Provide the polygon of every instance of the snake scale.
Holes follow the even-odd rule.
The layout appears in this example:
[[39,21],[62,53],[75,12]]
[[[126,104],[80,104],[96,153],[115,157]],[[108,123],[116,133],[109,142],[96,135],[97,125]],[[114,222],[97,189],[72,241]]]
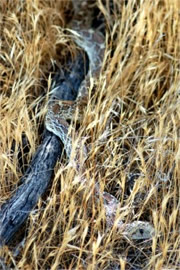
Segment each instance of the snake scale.
[[[88,0],[80,1],[73,0],[73,5],[75,12],[74,16],[71,22],[68,26],[69,31],[74,38],[76,44],[84,51],[86,60],[85,62],[86,67],[82,66],[82,67],[87,69],[88,71],[78,90],[74,95],[73,99],[65,91],[63,99],[58,99],[58,84],[56,78],[52,84],[50,98],[48,106],[48,109],[45,121],[45,126],[47,130],[55,134],[63,143],[67,158],[74,167],[76,171],[80,176],[81,181],[87,183],[86,179],[80,175],[85,169],[84,161],[87,157],[87,149],[80,140],[75,150],[75,155],[72,156],[73,142],[72,135],[70,129],[69,119],[72,119],[76,109],[83,104],[88,94],[88,89],[90,78],[96,79],[100,72],[105,51],[105,37],[99,29],[92,29],[92,9],[89,7],[90,3]],[[112,228],[114,224],[118,230],[119,229],[121,233],[131,239],[151,239],[154,234],[154,229],[149,222],[137,221],[127,224],[120,220],[116,225],[115,222],[116,213],[120,205],[119,201],[112,195],[106,192],[101,192],[98,183],[95,185],[95,194],[97,201],[101,198],[103,199],[104,207],[106,215],[106,223],[107,227]],[[71,73],[71,76],[78,76],[78,74]]]

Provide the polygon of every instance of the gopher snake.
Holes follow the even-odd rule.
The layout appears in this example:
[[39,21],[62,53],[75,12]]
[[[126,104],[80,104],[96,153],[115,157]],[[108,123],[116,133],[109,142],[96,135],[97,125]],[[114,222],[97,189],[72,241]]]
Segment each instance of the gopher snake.
[[[73,1],[75,11],[75,15],[69,27],[69,31],[73,34],[76,44],[86,52],[89,60],[89,69],[85,79],[81,84],[75,101],[69,100],[67,97],[66,100],[58,100],[56,93],[57,93],[57,87],[53,84],[51,91],[52,94],[50,98],[48,110],[46,117],[45,124],[46,128],[60,138],[63,144],[68,159],[72,160],[71,153],[72,155],[72,140],[67,120],[72,119],[75,109],[80,106],[85,96],[87,96],[87,90],[89,83],[91,77],[96,78],[100,71],[103,59],[105,48],[104,36],[98,30],[94,31],[91,27],[91,23],[90,10],[88,6],[88,0],[82,1]],[[131,239],[147,239],[152,238],[154,231],[153,227],[148,222],[136,221],[125,225],[121,220],[116,226],[126,236]],[[114,224],[116,213],[120,205],[117,199],[113,196],[106,192],[101,192],[98,184],[96,184],[95,193],[97,200],[101,197],[103,200],[106,217],[106,223],[107,227],[112,227]],[[79,168],[83,168],[84,162],[87,156],[87,149],[79,143],[79,146],[75,149],[76,154],[73,158],[73,163],[78,174],[80,174]],[[82,147],[83,157],[80,160],[80,151]],[[86,179],[82,179],[86,184]]]

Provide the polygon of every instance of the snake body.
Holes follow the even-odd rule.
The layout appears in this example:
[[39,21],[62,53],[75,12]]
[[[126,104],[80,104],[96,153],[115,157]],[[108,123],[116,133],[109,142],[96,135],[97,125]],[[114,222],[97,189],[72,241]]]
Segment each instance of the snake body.
[[[90,78],[94,78],[96,79],[100,72],[104,55],[105,47],[105,39],[101,32],[96,29],[92,29],[91,22],[90,10],[88,7],[88,1],[74,1],[73,2],[75,13],[74,17],[68,28],[73,35],[77,46],[84,50],[87,59],[85,60],[86,75],[78,89],[74,95],[73,99],[69,98],[65,90],[64,98],[60,100],[58,98],[58,84],[56,79],[54,84],[52,85],[51,92],[52,93],[50,98],[48,110],[45,121],[45,125],[48,130],[58,136],[62,142],[68,159],[71,160],[72,148],[72,139],[69,127],[68,119],[72,119],[74,112],[76,109],[87,95],[87,91],[89,84]],[[115,225],[124,235],[131,239],[150,239],[154,234],[154,229],[148,222],[136,221],[126,224],[120,221]],[[106,214],[106,226],[112,228],[114,225],[117,211],[120,207],[119,201],[112,195],[106,192],[101,192],[98,183],[95,188],[95,192],[97,200],[103,198],[105,212]],[[73,163],[78,174],[80,174],[79,168],[84,166],[84,163],[80,157],[79,151],[83,152],[83,160],[87,159],[87,148],[80,142],[75,151],[76,153],[73,159]],[[85,68],[82,62],[80,64],[79,73],[81,68]],[[72,76],[79,75],[72,72]],[[87,182],[83,177],[83,181]],[[78,72],[77,68],[76,72]]]

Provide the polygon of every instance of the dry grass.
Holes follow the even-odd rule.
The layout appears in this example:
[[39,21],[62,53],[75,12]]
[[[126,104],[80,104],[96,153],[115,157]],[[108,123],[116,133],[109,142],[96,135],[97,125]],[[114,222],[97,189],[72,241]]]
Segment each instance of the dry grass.
[[[4,246],[0,252],[7,264],[16,269],[117,269],[117,264],[122,269],[179,269],[180,251],[180,220],[178,214],[180,203],[179,197],[180,175],[179,167],[180,151],[180,73],[179,69],[180,53],[180,33],[179,0],[154,0],[124,1],[114,0],[114,10],[112,15],[106,6],[97,1],[107,20],[107,43],[103,69],[97,84],[95,94],[91,95],[83,117],[81,128],[82,136],[86,137],[89,151],[86,173],[89,185],[85,188],[78,185],[74,173],[62,161],[56,165],[56,174],[47,195],[39,201],[38,206],[30,215],[24,229],[26,233],[25,243],[17,256],[13,258],[12,249]],[[66,1],[35,0],[29,1],[16,0],[12,1],[0,0],[0,89],[0,163],[1,167],[0,182],[0,204],[12,195],[22,174],[18,167],[17,156],[18,146],[22,147],[22,133],[29,139],[30,149],[27,158],[28,163],[40,142],[39,129],[44,120],[47,89],[42,81],[48,80],[48,71],[56,59],[62,64],[68,52],[72,50],[71,38],[62,31],[67,26],[66,19],[70,7]],[[93,193],[93,188],[95,181],[99,181],[101,188],[116,196],[121,201],[120,217],[127,223],[138,220],[148,221],[154,225],[156,234],[152,240],[141,242],[131,242],[114,229],[106,232],[103,206],[90,203]],[[140,173],[131,194],[128,193],[128,177],[132,173]],[[14,141],[17,142],[13,154],[11,149]]]

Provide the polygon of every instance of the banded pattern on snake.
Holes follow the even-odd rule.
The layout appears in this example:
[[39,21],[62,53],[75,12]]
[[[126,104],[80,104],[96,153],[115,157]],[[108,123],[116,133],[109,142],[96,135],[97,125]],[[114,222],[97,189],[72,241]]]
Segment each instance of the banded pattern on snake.
[[[81,174],[83,169],[85,171],[84,161],[87,157],[87,148],[80,142],[75,151],[75,157],[71,157],[72,151],[72,140],[68,122],[67,120],[72,119],[77,106],[81,106],[85,97],[87,97],[87,91],[89,84],[90,78],[96,79],[100,72],[105,51],[105,39],[102,33],[97,29],[94,30],[91,25],[92,23],[92,11],[88,6],[88,0],[82,1],[76,1],[74,0],[73,3],[75,14],[73,19],[69,26],[69,30],[74,37],[76,43],[85,53],[87,74],[74,97],[74,101],[67,96],[62,100],[58,100],[58,88],[56,79],[51,88],[51,93],[48,110],[45,121],[46,128],[60,138],[64,146],[67,157],[74,166],[77,174]],[[154,229],[148,222],[136,221],[128,224],[124,224],[123,221],[119,221],[116,226],[124,235],[131,239],[150,239],[154,234]],[[95,189],[95,194],[98,201],[102,196],[106,215],[106,225],[111,228],[114,226],[115,222],[116,213],[120,205],[117,199],[112,195],[106,192],[101,192],[97,182]],[[80,176],[82,182],[87,182],[85,178]],[[80,159],[80,150],[83,154],[83,158]],[[72,74],[72,76],[78,76],[78,74]],[[81,68],[84,68],[83,64]]]

